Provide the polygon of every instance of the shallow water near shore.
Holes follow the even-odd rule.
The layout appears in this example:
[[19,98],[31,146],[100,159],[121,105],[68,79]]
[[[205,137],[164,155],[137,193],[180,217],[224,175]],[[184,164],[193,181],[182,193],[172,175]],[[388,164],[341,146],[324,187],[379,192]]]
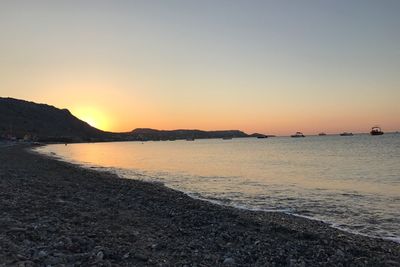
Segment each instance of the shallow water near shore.
[[400,241],[400,134],[386,134],[381,136],[358,135],[346,137],[337,136],[309,137],[297,139],[282,137],[264,139],[246,138],[227,140],[210,139],[191,142],[184,141],[146,142],[123,142],[59,145],[50,145],[35,149],[39,152],[91,168],[114,171],[122,177],[161,182],[169,187],[183,191],[194,197],[205,199],[218,203],[244,208],[259,210],[280,211],[325,221],[338,228],[357,233]]

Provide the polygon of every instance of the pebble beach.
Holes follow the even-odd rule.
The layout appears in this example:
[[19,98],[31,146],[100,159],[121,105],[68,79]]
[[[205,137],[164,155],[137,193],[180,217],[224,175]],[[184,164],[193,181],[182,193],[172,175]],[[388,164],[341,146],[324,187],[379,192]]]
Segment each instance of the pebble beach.
[[32,152],[28,145],[0,146],[0,266],[400,266],[400,244],[390,241],[353,234],[329,227],[326,223],[276,212],[265,212],[251,211],[218,205],[192,198],[181,192],[170,189],[160,184],[120,178],[114,174],[85,169],[69,163],[63,162]]

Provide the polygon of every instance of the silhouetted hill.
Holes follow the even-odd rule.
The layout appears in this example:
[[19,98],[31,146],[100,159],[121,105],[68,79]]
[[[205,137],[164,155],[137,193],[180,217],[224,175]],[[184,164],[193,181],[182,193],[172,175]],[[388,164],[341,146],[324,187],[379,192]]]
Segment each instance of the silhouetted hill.
[[53,106],[31,102],[10,98],[4,98],[0,97],[0,136],[14,136],[18,138],[29,137],[33,139],[45,141],[90,141],[97,138],[104,138],[110,135],[110,134],[97,129],[72,115],[67,109],[59,109]]
[[131,134],[134,137],[139,140],[164,140],[187,139],[194,139],[217,138],[229,138],[248,137],[247,133],[237,130],[213,131],[191,130],[182,130],[184,129],[176,130],[160,130],[145,128],[139,128],[132,131]]
[[251,137],[262,138],[266,138],[269,136],[262,134],[258,133],[254,133],[248,136],[250,136]]
[[48,142],[79,142],[102,141],[133,141],[162,140],[193,139],[218,138],[226,138],[251,137],[240,130],[213,131],[191,130],[158,130],[145,128],[141,128],[125,133],[114,133],[102,131],[91,126],[87,123],[77,118],[66,109],[61,109],[45,104],[39,104],[32,102],[10,98],[4,98],[0,97],[0,138],[10,138],[15,137],[19,139],[25,138],[28,140],[34,140]]

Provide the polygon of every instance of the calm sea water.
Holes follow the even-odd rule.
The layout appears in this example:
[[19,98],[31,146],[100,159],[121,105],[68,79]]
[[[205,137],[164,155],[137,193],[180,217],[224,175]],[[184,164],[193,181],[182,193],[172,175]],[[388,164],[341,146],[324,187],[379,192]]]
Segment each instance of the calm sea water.
[[197,140],[193,142],[183,141],[148,142],[126,142],[61,145],[51,145],[39,148],[38,151],[89,167],[114,171],[120,175],[129,178],[161,182],[170,187],[186,192],[190,195],[223,204],[252,209],[285,212],[326,221],[334,226],[348,231],[400,241],[400,134],[386,134],[382,136],[357,135],[348,137],[332,136],[297,138],[280,137],[264,139],[247,138],[228,140]]

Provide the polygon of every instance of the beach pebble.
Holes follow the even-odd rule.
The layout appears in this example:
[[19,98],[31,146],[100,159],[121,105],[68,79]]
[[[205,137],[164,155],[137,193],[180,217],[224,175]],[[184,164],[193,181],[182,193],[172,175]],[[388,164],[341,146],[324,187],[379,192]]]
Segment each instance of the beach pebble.
[[400,265],[399,262],[394,261],[390,260],[388,260],[385,262],[385,266],[399,266]]
[[45,263],[47,266],[51,266],[56,265],[62,263],[62,258],[54,257],[52,257],[52,256],[48,258],[45,262]]
[[47,255],[47,253],[45,251],[41,250],[40,252],[39,250],[38,257],[41,258],[48,256]]
[[140,253],[135,253],[134,258],[135,258],[142,261],[147,261],[148,259],[149,258],[145,255]]
[[344,257],[345,255],[345,254],[342,250],[338,249],[336,251],[336,255],[340,257]]
[[233,258],[225,258],[223,262],[223,265],[227,266],[231,266],[235,265],[236,262],[235,261]]
[[104,257],[104,253],[101,251],[99,251],[96,255],[96,261],[102,261]]
[[32,267],[34,266],[34,262],[30,261],[20,261],[22,262],[18,262],[17,261],[16,266],[21,267]]

